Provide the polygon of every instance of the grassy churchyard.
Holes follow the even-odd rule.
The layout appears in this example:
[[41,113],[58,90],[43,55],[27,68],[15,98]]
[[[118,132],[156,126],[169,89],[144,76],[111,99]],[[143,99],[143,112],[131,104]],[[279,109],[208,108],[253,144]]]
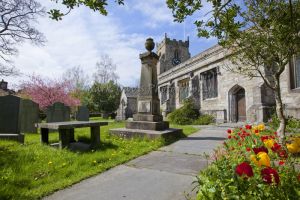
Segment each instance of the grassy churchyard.
[[[109,122],[109,125],[101,127],[101,145],[99,149],[82,152],[78,151],[71,151],[67,149],[60,150],[56,148],[46,145],[40,144],[40,134],[27,133],[25,137],[25,144],[23,145],[16,142],[0,140],[0,186],[0,199],[16,199],[20,200],[31,199],[38,199],[52,192],[66,187],[79,181],[94,175],[105,171],[113,167],[154,150],[172,141],[139,139],[124,139],[107,135],[110,129],[124,127],[124,122]],[[89,128],[75,129],[75,138],[82,141],[89,140]],[[179,126],[175,126],[182,128],[185,135],[188,135],[198,130],[190,126]],[[50,133],[49,137],[50,143],[58,141],[58,133]],[[92,118],[101,121],[104,119],[98,118]]]

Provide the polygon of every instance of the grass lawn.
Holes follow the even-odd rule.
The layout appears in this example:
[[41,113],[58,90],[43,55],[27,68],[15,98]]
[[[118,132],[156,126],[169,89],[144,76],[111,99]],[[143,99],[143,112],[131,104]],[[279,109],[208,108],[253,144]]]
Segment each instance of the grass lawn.
[[[101,146],[99,150],[93,150],[86,152],[76,152],[65,149],[61,150],[45,145],[40,145],[40,134],[26,134],[25,139],[25,144],[23,145],[10,141],[0,141],[0,200],[11,199],[21,200],[30,199],[37,199],[58,190],[80,181],[81,180],[102,172],[108,169],[159,148],[170,141],[157,140],[137,139],[126,140],[108,135],[108,130],[112,128],[124,127],[124,123],[110,122],[108,126],[101,127]],[[82,140],[88,140],[90,132],[89,128],[75,129],[75,138]],[[198,130],[190,126],[185,126],[171,125],[171,127],[182,128],[186,136]],[[58,141],[58,133],[50,133],[49,138],[50,142],[54,142]]]

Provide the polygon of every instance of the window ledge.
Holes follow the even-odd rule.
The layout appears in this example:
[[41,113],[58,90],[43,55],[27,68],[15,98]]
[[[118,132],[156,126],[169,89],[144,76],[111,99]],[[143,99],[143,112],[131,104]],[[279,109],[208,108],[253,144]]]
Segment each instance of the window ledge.
[[212,97],[214,98],[209,98],[202,100],[204,101],[208,101],[217,100],[219,98],[217,97]]
[[300,87],[292,89],[291,88],[291,92],[294,93],[300,93]]

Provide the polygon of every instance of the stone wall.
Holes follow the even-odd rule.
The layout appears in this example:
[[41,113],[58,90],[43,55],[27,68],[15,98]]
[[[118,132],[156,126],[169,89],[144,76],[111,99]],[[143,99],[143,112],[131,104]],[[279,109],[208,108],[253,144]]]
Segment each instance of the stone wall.
[[[200,112],[213,114],[218,122],[232,121],[232,113],[234,112],[232,98],[233,97],[235,88],[243,88],[245,91],[245,107],[247,115],[246,120],[250,122],[266,121],[269,116],[270,116],[272,108],[275,104],[274,97],[271,91],[265,87],[263,80],[259,77],[250,79],[248,77],[228,71],[228,67],[232,67],[233,64],[229,60],[225,58],[226,52],[219,46],[217,45],[195,56],[165,72],[161,73],[158,77],[158,87],[169,86],[174,83],[176,87],[176,101],[173,108],[178,108],[182,106],[178,96],[179,90],[177,86],[179,81],[190,77],[190,81],[195,76],[200,76],[200,74],[214,68],[218,69],[218,97],[203,100],[202,89],[202,80],[199,81],[199,102]],[[281,77],[281,84],[282,98],[285,105],[286,114],[299,118],[300,118],[299,110],[300,110],[300,89],[290,90],[289,68],[287,67]],[[191,96],[196,95],[191,92]],[[172,105],[168,106],[163,107],[172,107]]]

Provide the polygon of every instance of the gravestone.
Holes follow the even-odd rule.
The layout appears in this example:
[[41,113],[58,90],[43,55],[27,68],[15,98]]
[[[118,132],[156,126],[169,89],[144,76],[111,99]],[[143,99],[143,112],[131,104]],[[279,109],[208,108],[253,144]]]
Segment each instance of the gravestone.
[[0,138],[3,139],[7,139],[19,141],[19,142],[24,143],[24,134],[21,133],[21,121],[22,103],[22,99],[18,97],[10,95],[6,95],[8,96],[4,96],[0,97]]
[[59,122],[70,121],[70,107],[66,106],[62,103],[60,102],[56,102],[51,106],[47,107],[47,109],[46,113],[47,117],[46,119],[47,123],[54,122]]
[[158,137],[167,137],[175,135],[182,135],[182,129],[170,129],[168,122],[164,121],[162,116],[160,113],[160,102],[158,94],[157,66],[157,63],[159,58],[157,54],[151,51],[154,49],[155,44],[151,38],[148,38],[146,41],[145,46],[148,51],[144,53],[140,54],[140,58],[142,66],[141,68],[140,85],[137,104],[137,114],[133,114],[133,121],[126,121],[126,128],[116,129],[111,129],[109,133],[116,135],[129,138],[138,136],[139,137],[157,138]]
[[21,124],[21,132],[26,133],[37,133],[37,129],[35,126],[35,124],[39,122],[39,108],[38,104],[28,99],[22,99],[21,110],[20,114]]
[[76,120],[79,121],[89,121],[89,111],[87,107],[88,106],[82,106],[78,107],[78,109],[76,113]]

